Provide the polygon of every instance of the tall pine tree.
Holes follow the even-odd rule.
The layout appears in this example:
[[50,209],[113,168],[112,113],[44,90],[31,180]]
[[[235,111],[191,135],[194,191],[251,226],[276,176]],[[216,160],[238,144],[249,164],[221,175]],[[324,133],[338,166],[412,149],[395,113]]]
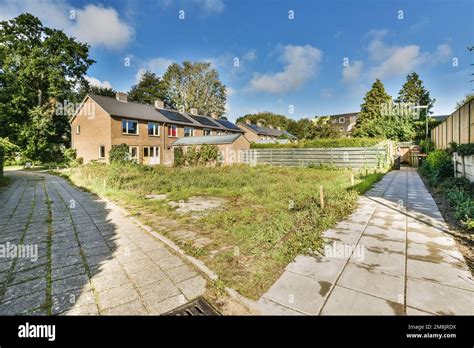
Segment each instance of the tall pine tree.
[[376,79],[371,88],[366,94],[364,98],[364,102],[361,106],[361,110],[358,116],[357,122],[355,127],[353,131],[353,135],[358,136],[372,136],[369,128],[369,124],[371,124],[377,119],[381,117],[382,109],[384,105],[390,102],[392,98],[385,90],[383,83],[378,79]]

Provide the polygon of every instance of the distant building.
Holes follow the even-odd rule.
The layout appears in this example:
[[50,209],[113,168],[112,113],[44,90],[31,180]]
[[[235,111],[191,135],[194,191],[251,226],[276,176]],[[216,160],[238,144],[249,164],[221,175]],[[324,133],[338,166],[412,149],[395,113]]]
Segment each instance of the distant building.
[[438,122],[442,122],[447,119],[448,116],[449,118],[449,115],[433,115],[435,116],[430,116],[430,118],[436,120]]
[[350,135],[351,130],[352,130],[356,123],[359,112],[355,112],[351,113],[339,114],[333,115],[329,115],[331,128],[341,132],[344,136]]
[[251,121],[247,119],[245,122],[241,122],[236,125],[245,132],[244,135],[250,143],[251,142],[259,143],[261,142],[265,143],[269,141],[275,141],[278,139],[284,138],[293,140],[297,140],[295,136],[284,130],[279,127],[274,127],[270,125],[268,127],[264,126],[261,122],[257,122],[257,124],[252,124]]

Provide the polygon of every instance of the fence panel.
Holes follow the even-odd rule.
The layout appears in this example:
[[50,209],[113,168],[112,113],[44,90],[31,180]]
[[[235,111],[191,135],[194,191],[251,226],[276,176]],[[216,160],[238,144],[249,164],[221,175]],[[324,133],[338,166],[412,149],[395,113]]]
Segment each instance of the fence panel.
[[269,149],[271,148],[245,150],[242,158],[244,163],[255,164],[269,164],[279,166],[296,166],[323,165],[332,166],[340,168],[350,168],[359,169],[384,167],[390,164],[391,160],[388,147],[378,147],[374,148],[279,148]]

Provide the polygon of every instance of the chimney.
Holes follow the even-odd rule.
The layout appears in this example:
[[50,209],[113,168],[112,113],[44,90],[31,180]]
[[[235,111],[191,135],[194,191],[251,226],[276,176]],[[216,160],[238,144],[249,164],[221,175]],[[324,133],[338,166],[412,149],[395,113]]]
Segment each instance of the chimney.
[[246,124],[251,125],[251,120],[250,119],[246,119],[245,122]]
[[282,130],[280,126],[276,127],[277,129],[277,130],[281,131]]
[[212,112],[211,115],[212,118],[217,119],[219,118],[218,114],[216,112]]
[[198,112],[197,108],[192,108],[191,107],[190,112],[192,115],[197,115],[198,113]]
[[124,102],[128,102],[128,95],[125,93],[121,92],[117,92],[116,95],[116,99],[119,101]]
[[160,109],[164,109],[164,102],[161,100],[155,100],[154,104],[155,108]]
[[263,125],[261,121],[257,121],[257,126],[259,127],[263,127]]
[[273,125],[269,125],[267,126],[271,129],[273,129]]

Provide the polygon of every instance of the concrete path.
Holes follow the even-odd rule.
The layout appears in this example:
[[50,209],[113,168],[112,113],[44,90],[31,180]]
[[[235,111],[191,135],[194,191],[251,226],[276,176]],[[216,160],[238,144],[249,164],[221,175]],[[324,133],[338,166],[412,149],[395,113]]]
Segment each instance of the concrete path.
[[91,315],[106,314],[161,314],[182,305],[204,293],[206,281],[178,256],[169,251],[164,245],[124,216],[122,211],[90,194],[78,190],[62,178],[45,174],[29,172],[5,172],[14,180],[11,186],[0,192],[0,315],[35,314],[39,315],[72,314]]
[[286,269],[280,278],[257,303],[263,314],[312,315],[366,314],[377,315],[425,315],[430,314],[449,315],[474,314],[474,284],[473,277],[448,230],[436,205],[416,171],[410,168],[404,168],[389,173],[359,200],[359,208],[350,218],[324,233],[327,244],[322,257],[298,256]]

